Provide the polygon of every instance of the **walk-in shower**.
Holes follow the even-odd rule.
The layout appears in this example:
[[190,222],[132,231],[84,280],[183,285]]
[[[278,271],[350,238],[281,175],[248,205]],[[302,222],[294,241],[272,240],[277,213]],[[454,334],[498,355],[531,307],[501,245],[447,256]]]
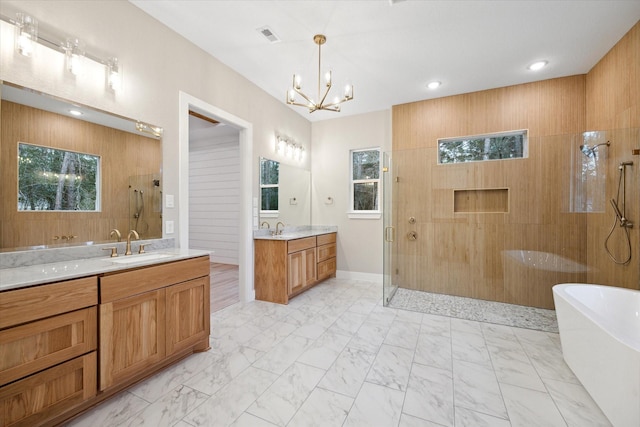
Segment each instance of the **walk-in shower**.
[[[640,285],[640,242],[638,226],[631,228],[629,222],[640,222],[640,172],[627,161],[640,140],[639,127],[556,135],[528,136],[528,157],[449,164],[439,164],[437,139],[425,141],[423,147],[413,148],[417,143],[405,143],[383,156],[384,226],[381,237],[384,243],[384,304],[390,304],[415,291],[449,295],[550,309],[554,308],[551,287],[558,283],[597,283],[618,286],[622,282],[634,287]],[[606,246],[621,264],[611,262],[603,245],[611,228],[612,208],[616,211],[616,227]]]

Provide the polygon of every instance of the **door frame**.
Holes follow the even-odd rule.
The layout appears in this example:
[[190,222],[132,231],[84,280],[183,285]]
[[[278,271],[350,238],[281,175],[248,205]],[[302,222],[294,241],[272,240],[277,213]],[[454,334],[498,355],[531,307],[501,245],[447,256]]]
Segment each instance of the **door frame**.
[[179,247],[184,248],[189,248],[189,110],[194,109],[221,122],[239,129],[240,171],[240,197],[239,254],[239,297],[241,302],[247,302],[255,299],[255,292],[253,284],[254,269],[253,264],[252,193],[253,172],[251,159],[253,155],[253,128],[251,123],[184,92],[179,91],[179,165],[178,169],[179,189],[179,206],[180,206],[178,227],[179,233]]

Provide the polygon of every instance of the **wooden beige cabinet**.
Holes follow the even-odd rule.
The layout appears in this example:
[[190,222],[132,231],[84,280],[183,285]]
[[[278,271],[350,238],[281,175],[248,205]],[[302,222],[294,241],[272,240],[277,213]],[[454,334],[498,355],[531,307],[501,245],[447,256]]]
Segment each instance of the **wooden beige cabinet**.
[[154,370],[169,357],[208,348],[209,326],[209,257],[201,257],[107,275],[100,278],[100,364],[99,389],[103,390],[120,385]]
[[73,410],[96,395],[97,366],[96,359],[97,337],[97,276],[33,287],[0,292],[0,426],[32,426],[46,424],[60,413]]
[[336,272],[336,233],[329,233],[321,235],[289,240],[275,240],[255,239],[255,272],[254,283],[256,294],[256,299],[278,303],[287,304],[290,298],[306,290],[325,279],[334,276]]
[[129,269],[119,272],[0,292],[0,427],[57,425],[177,360],[196,351],[203,351],[209,348],[210,311],[209,256]]

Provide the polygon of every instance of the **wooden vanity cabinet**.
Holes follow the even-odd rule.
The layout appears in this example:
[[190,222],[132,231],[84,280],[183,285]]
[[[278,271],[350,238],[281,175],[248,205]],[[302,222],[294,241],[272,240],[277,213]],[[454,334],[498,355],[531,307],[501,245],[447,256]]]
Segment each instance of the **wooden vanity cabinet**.
[[329,233],[316,236],[288,240],[255,239],[255,251],[254,284],[256,295],[256,299],[278,303],[287,304],[290,298],[308,289],[326,278],[335,276],[336,268],[336,233]]
[[32,426],[46,424],[61,413],[71,411],[96,396],[97,364],[96,360],[97,338],[97,276],[50,284],[0,292],[0,426]]
[[56,425],[94,405],[188,354],[209,349],[210,307],[209,256],[205,256],[130,269],[119,272],[0,292],[0,427]]
[[103,390],[120,385],[154,370],[166,360],[174,356],[207,349],[210,325],[209,257],[200,257],[102,276],[100,280],[100,343],[99,356],[100,364],[99,389]]

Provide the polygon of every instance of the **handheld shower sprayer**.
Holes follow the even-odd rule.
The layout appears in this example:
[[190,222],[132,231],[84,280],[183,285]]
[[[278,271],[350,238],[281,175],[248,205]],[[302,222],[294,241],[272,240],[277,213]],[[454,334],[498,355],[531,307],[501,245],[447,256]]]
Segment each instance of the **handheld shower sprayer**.
[[[631,259],[631,241],[629,231],[629,229],[633,227],[633,223],[626,218],[626,182],[625,177],[626,167],[634,165],[632,161],[626,161],[620,163],[618,168],[620,172],[619,177],[617,193],[615,198],[609,199],[615,213],[615,218],[609,233],[604,242],[604,247],[608,255],[616,264],[625,265],[629,263]],[[613,254],[609,247],[609,241],[618,223],[620,228],[624,230],[627,245],[626,257],[619,259]],[[622,197],[621,210],[619,206],[621,194]]]

